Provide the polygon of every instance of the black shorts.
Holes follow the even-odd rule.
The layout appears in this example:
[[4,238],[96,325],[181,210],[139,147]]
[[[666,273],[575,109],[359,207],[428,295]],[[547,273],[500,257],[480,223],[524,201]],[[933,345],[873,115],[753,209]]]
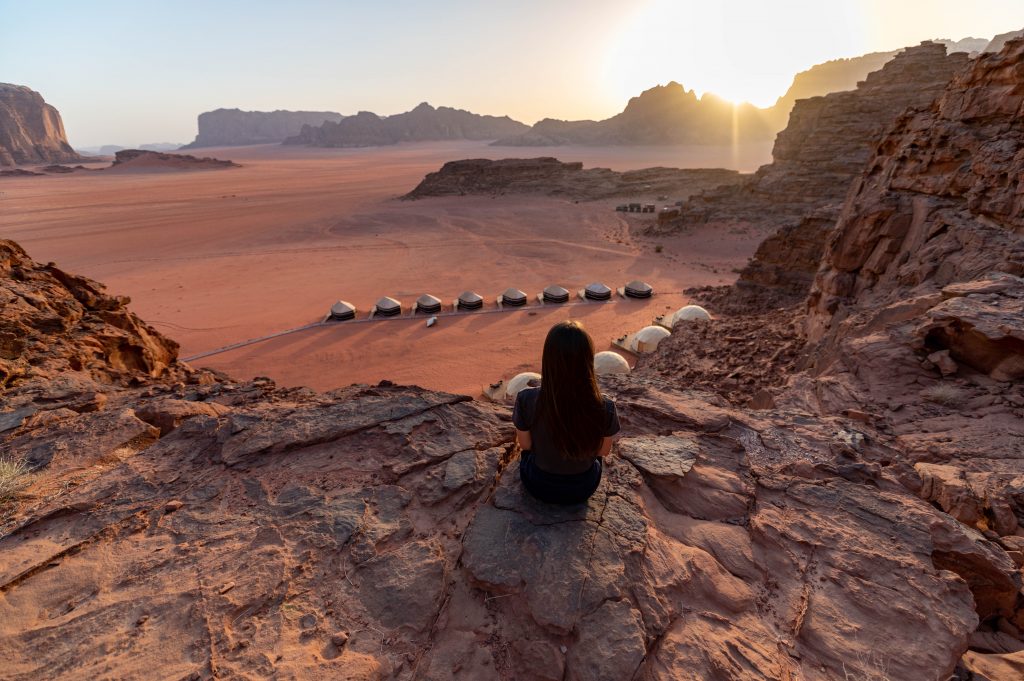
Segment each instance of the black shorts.
[[520,468],[520,475],[523,485],[532,496],[543,502],[561,505],[572,505],[584,503],[596,490],[600,482],[602,473],[602,463],[600,458],[595,458],[590,470],[575,474],[556,474],[541,470],[536,464],[532,451],[526,450],[521,453]]

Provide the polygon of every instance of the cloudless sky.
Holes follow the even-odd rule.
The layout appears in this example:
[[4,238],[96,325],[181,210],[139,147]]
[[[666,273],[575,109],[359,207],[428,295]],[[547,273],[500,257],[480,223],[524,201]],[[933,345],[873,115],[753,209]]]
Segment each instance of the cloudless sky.
[[787,89],[795,73],[827,60],[914,45],[927,38],[987,38],[1024,27],[1024,0],[445,0],[425,1],[231,0],[0,0],[0,81],[28,85],[60,110],[70,141],[77,146],[192,141],[198,113],[216,108],[329,110],[349,114],[368,109],[384,115],[406,111],[422,101],[532,122],[544,117],[601,119],[621,111],[628,98],[658,83],[674,80],[692,89],[767,106]]

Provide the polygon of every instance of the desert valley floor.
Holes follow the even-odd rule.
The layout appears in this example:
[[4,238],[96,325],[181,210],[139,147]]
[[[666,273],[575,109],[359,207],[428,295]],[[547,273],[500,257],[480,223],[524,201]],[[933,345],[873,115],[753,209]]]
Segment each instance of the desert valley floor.
[[569,316],[583,320],[601,350],[615,337],[649,324],[654,316],[686,303],[684,288],[729,283],[766,234],[710,227],[657,241],[637,236],[637,218],[614,212],[615,200],[581,202],[532,196],[430,198],[416,201],[397,200],[449,159],[548,155],[620,171],[655,166],[733,168],[748,173],[770,159],[770,143],[737,150],[724,147],[503,149],[472,142],[448,142],[365,149],[309,149],[271,145],[200,150],[199,154],[237,161],[241,168],[206,171],[112,170],[56,176],[5,179],[0,189],[4,236],[22,244],[34,258],[104,282],[112,294],[131,296],[131,310],[180,342],[186,358],[241,341],[318,321],[339,297],[355,304],[362,319],[378,297],[389,295],[408,305],[424,291],[449,302],[465,289],[476,290],[489,301],[510,285],[533,295],[552,282],[574,291],[595,280],[617,287],[632,279],[646,280],[660,293],[651,300],[442,318],[434,328],[426,328],[423,318],[321,327],[196,360],[242,379],[266,374],[285,386],[304,385],[320,390],[383,379],[475,395],[484,384],[523,370],[539,370],[541,341],[552,323]]

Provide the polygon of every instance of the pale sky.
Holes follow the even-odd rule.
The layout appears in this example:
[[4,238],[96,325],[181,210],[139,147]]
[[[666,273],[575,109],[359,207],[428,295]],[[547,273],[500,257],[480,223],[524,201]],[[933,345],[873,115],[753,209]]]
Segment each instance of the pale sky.
[[795,73],[830,59],[904,47],[931,38],[985,38],[1024,27],[1024,0],[512,0],[362,1],[293,0],[272,3],[259,0],[0,0],[0,81],[28,85],[59,109],[73,146],[192,141],[198,113],[216,108],[332,110],[348,115],[364,109],[384,115],[406,111],[423,101],[533,122],[543,117],[601,119],[619,113],[629,98],[654,85],[674,80],[689,88],[767,107],[787,89]]

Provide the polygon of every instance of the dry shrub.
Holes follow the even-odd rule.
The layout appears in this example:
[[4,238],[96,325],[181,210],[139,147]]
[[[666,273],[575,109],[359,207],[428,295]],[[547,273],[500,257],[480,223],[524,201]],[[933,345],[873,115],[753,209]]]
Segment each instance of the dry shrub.
[[30,469],[23,461],[10,459],[0,458],[0,502],[8,501],[14,498],[18,492],[27,485]]
[[922,398],[928,401],[950,407],[956,407],[960,406],[965,402],[966,396],[965,392],[955,385],[944,383],[937,383],[922,390],[920,394]]

